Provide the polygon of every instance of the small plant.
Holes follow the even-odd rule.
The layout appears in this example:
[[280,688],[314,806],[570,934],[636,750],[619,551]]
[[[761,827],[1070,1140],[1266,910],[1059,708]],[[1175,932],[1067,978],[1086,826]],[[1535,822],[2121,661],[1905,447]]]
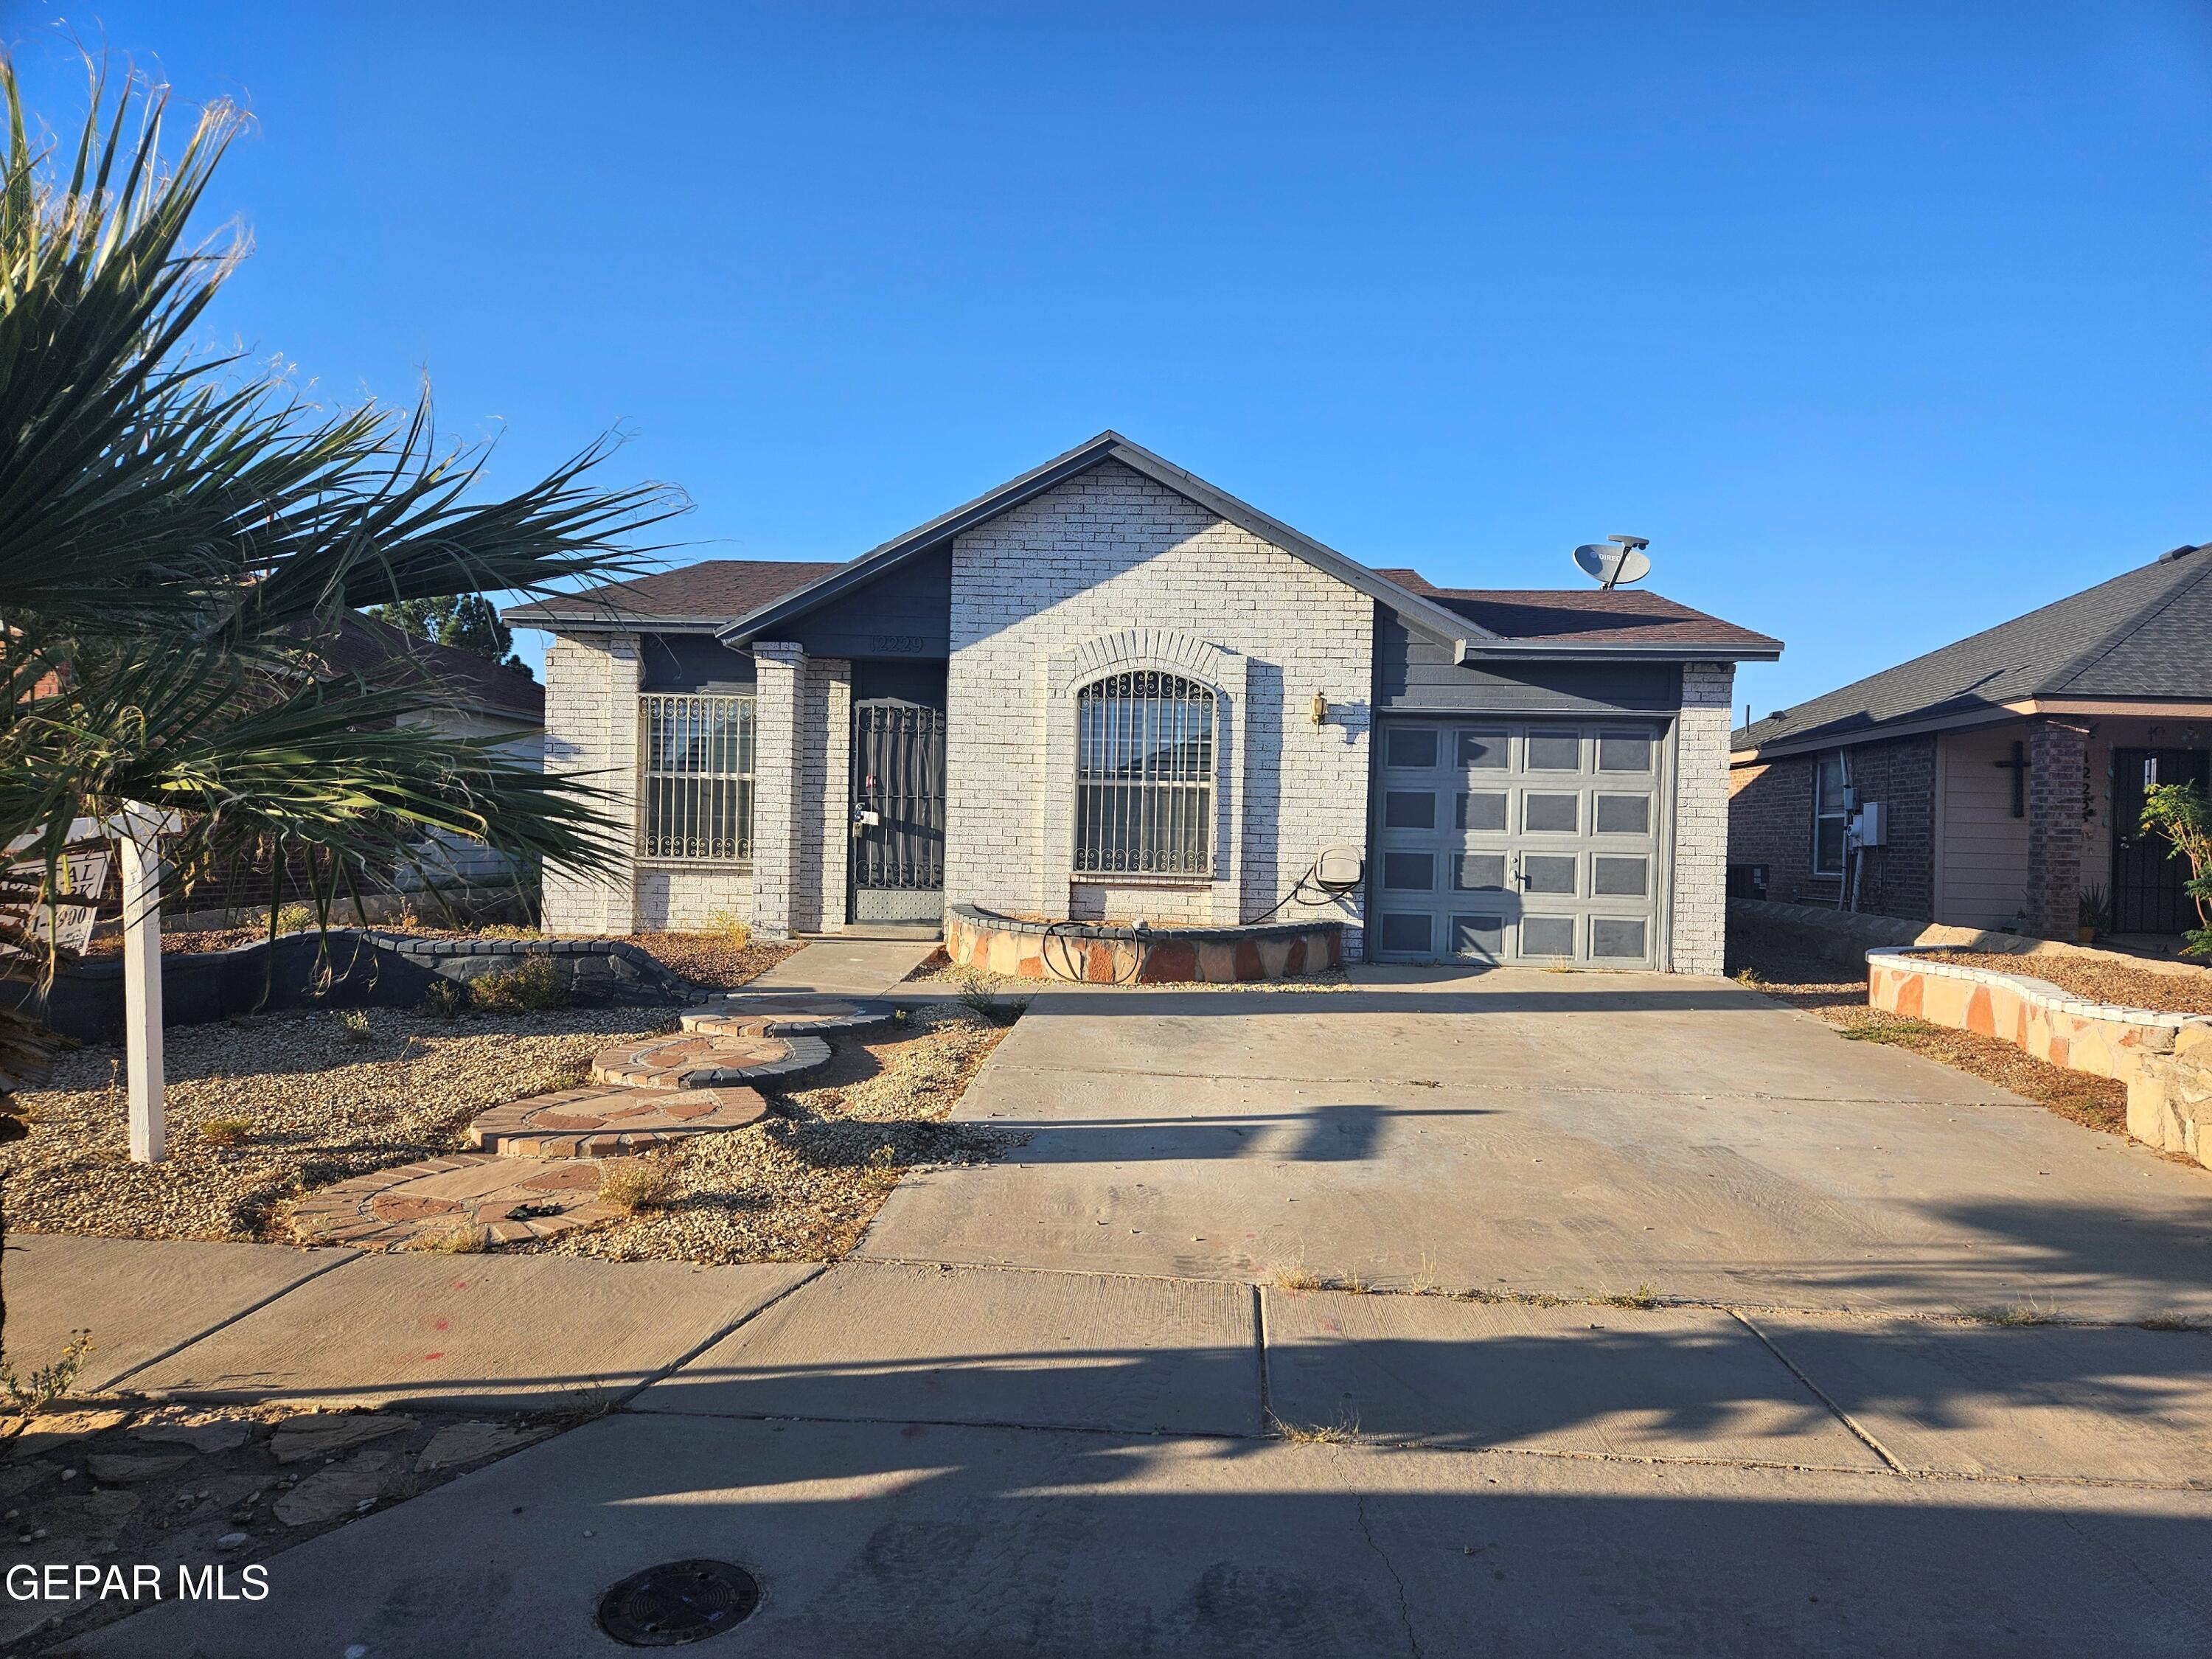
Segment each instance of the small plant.
[[1413,1295],[1428,1295],[1437,1288],[1437,1276],[1436,1264],[1431,1254],[1423,1251],[1419,1266],[1408,1277],[1407,1289]]
[[2203,1333],[2212,1330],[2212,1316],[2172,1312],[2152,1316],[2138,1322],[2140,1328],[2154,1331]]
[[568,988],[549,957],[532,954],[512,969],[485,975],[472,981],[468,988],[472,1006],[483,1011],[503,1013],[545,1012],[568,1006]]
[[2110,928],[2113,916],[2108,890],[2101,884],[2093,884],[2080,894],[2076,906],[2081,942],[2087,942]]
[[2032,1327],[2052,1323],[2055,1315],[2051,1311],[2029,1302],[1962,1310],[1960,1316],[1970,1322],[1999,1327]]
[[250,1120],[234,1117],[210,1119],[200,1126],[198,1133],[201,1139],[216,1146],[229,1146],[240,1144],[250,1137],[254,1127]]
[[27,1418],[69,1392],[94,1346],[88,1329],[74,1331],[55,1361],[31,1372],[27,1378],[20,1378],[11,1368],[0,1364],[0,1390],[18,1412]]
[[1322,1425],[1299,1425],[1287,1422],[1279,1417],[1270,1417],[1273,1426],[1280,1437],[1292,1444],[1343,1444],[1354,1443],[1358,1439],[1359,1427],[1357,1417],[1347,1409],[1335,1423]]
[[1944,1028],[1915,1018],[1879,1020],[1838,1030],[1837,1035],[1845,1040],[1908,1047],[1919,1039],[1941,1033]]
[[1607,1295],[1597,1298],[1600,1304],[1616,1308],[1650,1310],[1660,1305],[1660,1299],[1655,1289],[1647,1283],[1642,1283],[1632,1291]]
[[988,976],[972,968],[963,967],[954,976],[957,988],[957,997],[961,1003],[973,1012],[988,1018],[995,1013],[997,1007],[996,994]]
[[1307,1266],[1302,1249],[1297,1256],[1290,1261],[1277,1263],[1273,1273],[1275,1287],[1285,1291],[1317,1291],[1327,1288],[1327,1280]]
[[470,1006],[469,990],[465,983],[440,975],[433,977],[427,988],[422,1011],[427,1016],[439,1019],[452,1020],[459,1018]]
[[715,909],[705,917],[701,931],[707,936],[730,948],[741,950],[751,944],[750,922],[728,909]]
[[608,1163],[604,1166],[599,1190],[599,1199],[628,1215],[663,1205],[673,1192],[677,1176],[672,1160],[637,1158]]
[[487,1253],[493,1243],[489,1228],[479,1224],[466,1224],[446,1232],[428,1237],[414,1246],[415,1249],[432,1253],[454,1255],[471,1255]]
[[1739,969],[1733,976],[1738,983],[1748,988],[1758,990],[1765,988],[1771,982],[1756,966],[1747,965]]
[[340,1011],[335,1018],[343,1040],[349,1043],[361,1043],[368,1041],[374,1033],[370,1017],[366,1010],[355,1008]]
[[2196,907],[2200,927],[2187,931],[2182,952],[2186,955],[2212,958],[2212,799],[2194,782],[2186,784],[2155,784],[2147,791],[2141,820],[2142,830],[2163,836],[2189,866],[2192,874],[2183,888]]
[[318,913],[313,906],[301,902],[282,905],[276,912],[275,930],[279,935],[314,930],[319,925]]
[[1336,1282],[1334,1288],[1344,1292],[1365,1295],[1370,1292],[1371,1287],[1355,1269],[1344,1273]]
[[868,1155],[862,1170],[863,1179],[872,1187],[884,1188],[896,1185],[902,1174],[896,1162],[896,1149],[890,1145],[885,1144],[879,1146]]

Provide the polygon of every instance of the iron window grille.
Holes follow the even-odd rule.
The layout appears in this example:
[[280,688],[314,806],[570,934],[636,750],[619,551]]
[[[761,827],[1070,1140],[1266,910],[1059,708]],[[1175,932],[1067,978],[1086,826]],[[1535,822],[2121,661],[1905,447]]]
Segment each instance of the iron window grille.
[[641,699],[642,727],[640,851],[647,860],[739,862],[750,859],[754,795],[755,708],[753,697],[692,695],[648,695]]
[[1081,688],[1078,698],[1075,867],[1076,874],[1206,877],[1212,875],[1216,698],[1212,689],[1168,672],[1137,672],[1109,676]]

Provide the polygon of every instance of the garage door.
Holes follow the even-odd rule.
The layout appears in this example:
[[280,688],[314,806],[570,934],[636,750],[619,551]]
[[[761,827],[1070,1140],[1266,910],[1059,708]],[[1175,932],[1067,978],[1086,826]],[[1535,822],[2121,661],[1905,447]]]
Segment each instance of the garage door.
[[1384,720],[1378,734],[1382,764],[1376,817],[1375,936],[1378,957],[1389,961],[1458,960],[1626,968],[1656,966],[1661,861],[1662,727],[1638,723],[1438,721]]

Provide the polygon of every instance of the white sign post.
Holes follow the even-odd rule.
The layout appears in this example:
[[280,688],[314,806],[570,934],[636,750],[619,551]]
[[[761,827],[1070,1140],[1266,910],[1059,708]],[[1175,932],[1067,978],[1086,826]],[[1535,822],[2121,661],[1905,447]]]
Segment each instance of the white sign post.
[[119,841],[124,945],[125,1048],[127,1066],[130,1156],[136,1162],[155,1163],[166,1158],[165,1083],[161,932],[161,864],[158,839],[163,816],[134,803],[111,821],[110,827]]

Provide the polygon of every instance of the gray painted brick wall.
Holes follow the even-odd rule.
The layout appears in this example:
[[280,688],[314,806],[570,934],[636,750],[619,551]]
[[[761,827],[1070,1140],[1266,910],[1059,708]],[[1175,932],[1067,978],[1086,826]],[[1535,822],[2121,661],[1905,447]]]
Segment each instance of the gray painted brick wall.
[[1723,972],[1726,924],[1725,893],[1728,848],[1728,764],[1734,670],[1731,664],[1685,664],[1676,748],[1672,927],[1669,966],[1676,972],[1717,974]]

